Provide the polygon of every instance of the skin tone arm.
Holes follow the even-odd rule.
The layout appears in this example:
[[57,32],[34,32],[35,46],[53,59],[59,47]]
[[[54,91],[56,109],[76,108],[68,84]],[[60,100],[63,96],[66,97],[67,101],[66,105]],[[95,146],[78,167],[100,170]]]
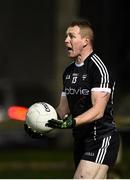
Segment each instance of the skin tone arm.
[[65,115],[70,113],[69,106],[68,105],[68,101],[66,96],[61,96],[59,105],[56,109],[57,112],[61,119],[62,118],[65,116]]
[[[93,106],[88,110],[80,115],[76,117],[75,118],[76,122],[76,126],[81,124],[88,123],[89,123],[98,119],[102,117],[108,101],[110,97],[110,94],[106,92],[100,92],[92,91],[91,100],[92,98],[92,104]],[[70,110],[69,109],[67,98],[66,96],[61,96],[60,102],[58,107],[56,109],[60,117],[63,118],[65,114],[69,114]]]
[[92,100],[92,104],[93,106],[88,110],[80,115],[76,117],[75,116],[76,124],[77,125],[79,125],[85,123],[89,123],[98,119],[102,117],[104,113],[107,103],[110,97],[110,94],[106,92],[102,92],[92,91],[91,100]]

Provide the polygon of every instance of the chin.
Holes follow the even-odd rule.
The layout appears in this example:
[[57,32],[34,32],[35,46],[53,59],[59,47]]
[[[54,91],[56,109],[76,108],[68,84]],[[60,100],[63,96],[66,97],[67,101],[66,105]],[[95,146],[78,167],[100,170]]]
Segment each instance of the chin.
[[76,58],[74,55],[68,54],[68,57],[74,59]]

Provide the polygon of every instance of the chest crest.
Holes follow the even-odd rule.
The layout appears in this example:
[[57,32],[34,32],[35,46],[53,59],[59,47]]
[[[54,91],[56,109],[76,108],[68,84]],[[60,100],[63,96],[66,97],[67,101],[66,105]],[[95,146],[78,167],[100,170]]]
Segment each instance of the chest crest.
[[87,77],[87,74],[83,74],[82,77],[83,82]]

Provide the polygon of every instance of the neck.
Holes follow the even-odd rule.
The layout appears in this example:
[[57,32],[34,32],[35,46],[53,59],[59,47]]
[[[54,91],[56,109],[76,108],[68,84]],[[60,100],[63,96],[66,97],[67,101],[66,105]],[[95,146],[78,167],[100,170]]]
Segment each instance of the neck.
[[86,50],[80,55],[78,56],[75,62],[77,63],[75,64],[82,64],[85,60],[93,51],[93,49],[91,48],[87,50]]

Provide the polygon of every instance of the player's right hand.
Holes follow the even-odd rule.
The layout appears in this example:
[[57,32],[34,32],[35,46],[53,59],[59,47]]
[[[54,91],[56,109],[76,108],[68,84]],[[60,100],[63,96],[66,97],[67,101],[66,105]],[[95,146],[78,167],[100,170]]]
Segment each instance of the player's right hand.
[[25,122],[24,127],[24,129],[27,134],[32,138],[43,138],[44,136],[44,134],[36,132],[35,132],[29,127],[28,126]]
[[45,125],[52,128],[65,129],[69,129],[74,128],[76,124],[76,120],[71,116],[73,115],[70,115],[66,114],[63,119],[58,120],[60,119],[56,120],[58,119],[52,119],[48,120],[48,121]]

